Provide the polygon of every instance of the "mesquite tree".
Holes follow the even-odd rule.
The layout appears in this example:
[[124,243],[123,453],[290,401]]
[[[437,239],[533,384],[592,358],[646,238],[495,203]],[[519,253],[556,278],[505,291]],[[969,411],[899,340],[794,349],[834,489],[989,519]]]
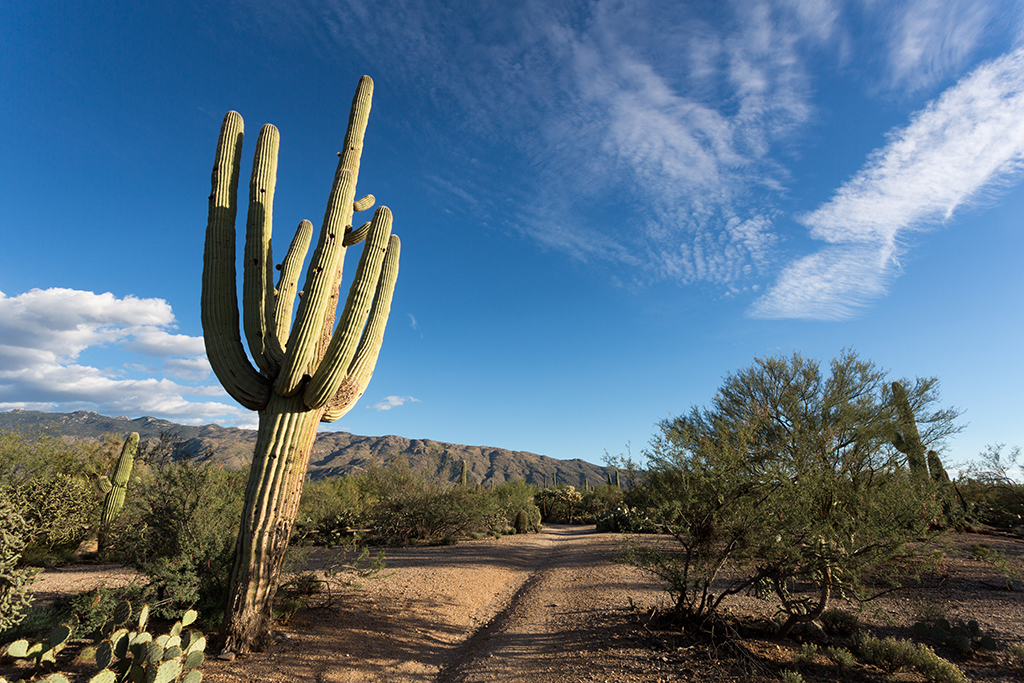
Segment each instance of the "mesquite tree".
[[[213,169],[202,286],[202,323],[210,365],[228,393],[242,405],[259,413],[258,436],[251,467],[222,632],[226,635],[225,651],[246,652],[266,633],[282,563],[299,504],[310,453],[319,422],[332,422],[347,413],[366,389],[378,357],[398,270],[400,242],[391,232],[392,216],[386,207],[377,208],[371,221],[353,231],[353,213],[369,209],[375,201],[372,195],[354,200],[364,134],[371,105],[373,81],[366,75],[360,80],[353,102],[344,143],[318,241],[307,268],[302,292],[296,285],[313,233],[311,222],[302,220],[281,265],[277,287],[273,285],[274,264],[271,251],[271,228],[279,139],[277,128],[265,124],[258,138],[252,172],[243,264],[242,322],[254,368],[241,342],[235,272],[235,223],[243,122],[238,112],[228,112],[222,125]],[[339,322],[335,325],[345,250],[365,239],[364,249]],[[300,297],[293,322],[294,297]]]

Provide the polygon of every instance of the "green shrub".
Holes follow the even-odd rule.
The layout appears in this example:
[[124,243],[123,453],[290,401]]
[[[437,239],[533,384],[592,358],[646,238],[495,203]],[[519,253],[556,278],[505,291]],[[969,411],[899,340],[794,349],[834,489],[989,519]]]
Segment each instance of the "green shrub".
[[18,624],[24,618],[24,613],[30,602],[28,587],[30,583],[30,572],[17,566],[26,543],[26,537],[29,527],[8,496],[0,486],[0,634]]
[[853,667],[856,663],[856,658],[848,649],[830,646],[825,648],[824,652],[826,656],[831,661],[841,670],[844,670]]
[[534,496],[534,502],[540,510],[542,521],[551,522],[563,521],[572,524],[575,520],[583,500],[583,495],[572,486],[563,484],[545,488],[537,492]]
[[87,536],[98,517],[99,501],[91,485],[84,479],[66,474],[57,473],[48,478],[35,478],[13,489],[10,494],[29,526],[31,540],[26,546],[22,554],[22,563],[47,566],[68,562],[79,545]]
[[917,661],[916,649],[913,643],[903,640],[899,640],[889,637],[878,639],[870,636],[863,639],[860,644],[860,652],[864,661],[880,668],[890,675],[902,669],[910,667]]
[[[535,488],[521,478],[513,481],[506,482],[493,489],[490,493],[496,500],[501,515],[509,528],[516,528],[516,519],[520,511],[525,511],[527,515],[527,527],[529,531],[539,531],[541,526],[541,512],[534,500]],[[497,531],[505,532],[505,528]]]
[[1024,644],[1020,643],[1008,645],[1005,656],[1005,659],[1008,666],[1019,671],[1024,671]]
[[437,481],[435,477],[411,471],[408,467],[373,468],[361,478],[361,487],[368,500],[367,516],[372,538],[376,543],[401,544],[417,540],[436,542],[467,536],[474,531],[491,530],[500,522],[507,528],[508,521],[503,519],[496,498],[480,487],[465,487]]
[[631,508],[623,504],[599,514],[595,522],[597,532],[656,533],[660,530],[658,524],[638,508]]
[[784,683],[804,683],[804,677],[798,672],[790,670],[785,670],[780,673],[780,680]]
[[597,519],[606,513],[624,504],[625,491],[617,486],[604,484],[585,490],[577,514],[579,521],[586,523],[596,523]]
[[[795,355],[756,359],[754,366],[728,377],[707,408],[695,408],[687,415],[663,421],[645,454],[649,468],[636,488],[660,525],[678,541],[679,552],[637,551],[631,557],[666,580],[682,618],[703,620],[713,614],[723,599],[758,586],[773,592],[785,617],[778,634],[785,637],[794,626],[816,620],[834,599],[866,599],[879,588],[877,566],[900,567],[894,560],[912,551],[909,543],[923,538],[945,502],[938,483],[909,474],[905,458],[892,444],[897,416],[884,371],[846,351],[823,373],[818,363]],[[928,379],[906,384],[923,443],[928,447],[957,431],[955,410],[934,410],[936,380]],[[727,564],[737,570],[714,594],[710,588]],[[883,578],[894,583],[899,578],[891,570]],[[800,593],[790,591],[794,585],[811,587]]]
[[363,524],[366,514],[358,480],[354,475],[324,479],[307,484],[304,488],[293,532],[294,539],[299,542],[329,547],[342,544],[351,536],[351,530]]
[[793,664],[799,667],[809,666],[816,664],[819,652],[817,646],[812,643],[803,643],[794,653],[792,658]]
[[849,636],[857,633],[860,627],[860,621],[856,614],[844,610],[836,609],[828,609],[823,612],[820,618],[823,628],[828,635],[841,636]]
[[911,666],[928,681],[934,683],[970,683],[968,679],[959,667],[940,657],[929,647],[925,645],[916,645],[911,657]]
[[222,614],[241,516],[246,473],[240,470],[224,470],[206,463],[180,460],[160,462],[146,467],[136,491],[108,533],[111,548],[105,559],[128,561],[150,577],[155,591],[154,615],[167,617],[189,608],[198,608],[210,625]]

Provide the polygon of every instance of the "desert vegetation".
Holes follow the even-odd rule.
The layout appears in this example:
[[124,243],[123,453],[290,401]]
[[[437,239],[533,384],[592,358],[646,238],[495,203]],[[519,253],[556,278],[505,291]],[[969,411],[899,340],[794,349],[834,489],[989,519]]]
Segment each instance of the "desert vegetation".
[[[748,631],[726,609],[732,596],[756,595],[776,610],[769,637],[799,644],[782,676],[795,681],[872,667],[889,675],[910,671],[928,681],[967,681],[957,662],[997,650],[1008,671],[1021,665],[1020,644],[998,642],[975,621],[958,621],[939,611],[922,614],[908,637],[896,638],[867,630],[856,615],[870,613],[873,599],[917,582],[944,561],[936,541],[949,531],[985,529],[1020,538],[1024,485],[1012,476],[1020,451],[994,445],[950,481],[939,455],[944,440],[958,430],[957,410],[940,407],[936,379],[891,381],[880,368],[848,351],[825,366],[797,355],[764,358],[728,377],[708,405],[662,422],[640,461],[619,460],[624,476],[577,487],[553,479],[541,487],[521,480],[488,486],[468,479],[465,464],[438,451],[411,466],[403,460],[305,484],[289,541],[295,555],[306,545],[337,549],[342,559],[326,575],[286,569],[273,614],[284,617],[344,590],[387,565],[387,547],[450,545],[537,531],[544,523],[595,524],[598,531],[624,532],[621,559],[661,579],[672,602],[646,615],[643,627],[721,642],[742,641]],[[45,432],[1,432],[0,445],[0,629],[6,655],[28,663],[23,673],[37,678],[52,675],[60,652],[72,641],[103,643],[116,654],[77,668],[82,680],[120,681],[134,669],[148,673],[143,647],[127,651],[117,643],[168,629],[160,647],[189,628],[186,643],[166,652],[166,680],[200,680],[197,638],[216,629],[222,618],[244,501],[245,471],[221,468],[202,456],[181,459],[174,437],[137,442],[131,434],[75,443]],[[43,606],[30,604],[27,586],[37,568],[84,561],[124,562],[140,571],[140,581],[122,588],[100,588]],[[1019,561],[978,542],[970,550],[972,559],[998,571],[1008,591],[1024,589]],[[83,552],[97,535],[103,542]]]

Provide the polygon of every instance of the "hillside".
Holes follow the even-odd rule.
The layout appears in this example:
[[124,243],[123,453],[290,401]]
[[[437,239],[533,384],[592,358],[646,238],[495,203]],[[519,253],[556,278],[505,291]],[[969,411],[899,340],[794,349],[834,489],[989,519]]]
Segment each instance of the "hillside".
[[[395,436],[368,437],[342,432],[320,432],[310,457],[309,474],[312,479],[342,475],[367,468],[373,463],[388,465],[403,457],[411,467],[437,471],[453,478],[458,476],[460,461],[466,460],[469,481],[498,484],[520,478],[534,484],[556,481],[582,486],[585,481],[592,485],[604,482],[611,470],[579,459],[561,460],[533,453],[481,446],[471,446]],[[135,430],[143,440],[156,439],[163,433],[175,434],[182,442],[180,453],[183,457],[201,454],[204,458],[228,467],[245,467],[250,460],[256,439],[255,430],[222,427],[217,425],[189,426],[149,417],[130,419],[126,417],[107,417],[92,412],[56,413],[13,410],[0,413],[0,430],[49,430],[71,439],[99,439],[108,434],[122,435]]]

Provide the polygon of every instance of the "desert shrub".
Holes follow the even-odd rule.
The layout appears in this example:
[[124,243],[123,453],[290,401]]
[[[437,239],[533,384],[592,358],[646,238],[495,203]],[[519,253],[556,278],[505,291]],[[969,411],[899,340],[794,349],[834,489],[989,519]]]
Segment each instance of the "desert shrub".
[[1020,671],[1024,671],[1024,644],[1020,643],[1008,645],[1005,655],[1005,659],[1008,666],[1013,669]]
[[24,618],[24,613],[30,602],[27,588],[30,582],[30,572],[17,566],[26,543],[26,536],[30,528],[9,498],[0,486],[0,633],[6,631],[19,623]]
[[510,528],[515,528],[518,533],[517,519],[520,511],[525,512],[527,517],[527,530],[539,531],[542,517],[539,508],[534,502],[535,488],[522,478],[503,483],[488,493],[495,498],[501,516]]
[[880,668],[890,675],[902,669],[914,666],[916,648],[912,642],[904,640],[899,640],[889,637],[879,639],[869,636],[861,640],[860,647],[860,654],[864,661]]
[[856,663],[856,658],[849,650],[845,648],[829,646],[825,648],[824,653],[828,659],[836,665],[841,670],[847,669],[853,667]]
[[585,490],[577,514],[579,521],[586,523],[596,523],[597,519],[606,513],[622,505],[624,501],[624,490],[617,486],[604,484]]
[[438,541],[451,540],[468,535],[474,531],[489,531],[496,526],[501,516],[496,499],[480,487],[459,486],[439,481],[434,477],[401,466],[389,468],[372,467],[361,479],[361,486],[368,505],[367,515],[372,541],[388,544],[401,544],[416,540]]
[[1021,466],[1021,449],[1017,445],[1004,454],[1005,444],[986,445],[986,450],[980,453],[976,462],[960,467],[961,472],[956,483],[961,496],[968,509],[968,516],[987,524],[1006,529],[1020,529],[1024,534],[1024,483],[1015,474]]
[[826,609],[821,615],[820,619],[823,628],[828,635],[839,636],[847,636],[855,634],[860,629],[860,621],[856,614],[844,610],[836,609]]
[[804,683],[804,678],[799,672],[791,670],[785,670],[780,673],[780,680],[783,683]]
[[646,533],[656,533],[660,530],[658,524],[639,508],[631,508],[624,504],[602,513],[595,519],[596,531],[601,532]]
[[583,495],[571,485],[560,484],[539,490],[534,496],[534,502],[540,510],[542,521],[551,522],[563,521],[572,524],[575,519],[583,500]]
[[22,552],[22,563],[48,566],[70,561],[76,549],[89,533],[91,527],[98,517],[99,508],[97,495],[90,484],[84,479],[66,474],[57,473],[47,478],[35,478],[10,490],[11,499],[18,507],[29,526],[31,540]]
[[[726,378],[708,409],[695,408],[687,415],[664,421],[645,453],[649,467],[638,487],[664,529],[679,541],[676,549],[634,547],[628,558],[665,579],[676,601],[676,610],[685,618],[703,620],[728,596],[754,588],[775,595],[785,617],[779,635],[786,635],[796,624],[818,619],[833,598],[866,599],[870,596],[867,579],[896,579],[895,571],[882,578],[873,569],[906,553],[909,542],[923,538],[944,503],[936,494],[938,483],[910,475],[905,458],[893,445],[897,417],[885,372],[845,351],[823,375],[817,362],[794,356],[757,359],[754,366]],[[954,410],[934,410],[936,380],[928,379],[906,384],[923,443],[931,446],[956,431]],[[713,595],[710,588],[727,562],[740,571]],[[812,590],[797,595],[793,585],[811,585]]]
[[792,659],[793,663],[798,667],[809,666],[816,664],[819,652],[817,646],[812,643],[803,643],[794,653]]
[[912,653],[910,662],[914,669],[928,681],[934,683],[970,683],[968,679],[960,668],[939,656],[929,647],[925,645],[917,645]]
[[196,607],[211,624],[218,619],[223,609],[242,511],[246,472],[238,470],[224,470],[209,464],[185,460],[173,461],[167,460],[148,466],[121,515],[109,531],[110,549],[106,559],[128,560],[152,579],[155,592],[154,615],[169,617],[187,608]]
[[324,479],[309,483],[304,487],[298,513],[293,531],[295,542],[326,546],[334,546],[344,543],[351,535],[350,530],[362,524],[366,514],[358,480],[355,476],[344,476]]

